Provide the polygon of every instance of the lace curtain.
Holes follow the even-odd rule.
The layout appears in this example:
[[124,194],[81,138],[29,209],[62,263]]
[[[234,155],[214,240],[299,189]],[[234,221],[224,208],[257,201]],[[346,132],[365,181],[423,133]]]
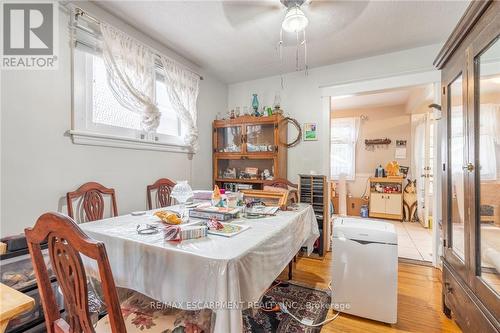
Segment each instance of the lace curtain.
[[199,83],[200,79],[198,75],[186,69],[172,60],[163,56],[160,57],[161,62],[168,95],[172,106],[183,123],[187,128],[187,132],[184,138],[187,145],[191,147],[194,152],[196,152],[198,145],[197,112],[196,104],[199,91]]
[[155,86],[154,55],[151,49],[139,43],[134,39],[113,27],[101,21],[101,29],[103,40],[103,56],[108,76],[108,82],[112,92],[119,103],[128,109],[142,115],[141,124],[143,130],[149,133],[155,132],[159,125],[161,115],[155,101]]
[[356,117],[351,118],[334,118],[331,122],[331,178],[336,180],[344,176],[346,180],[355,180],[356,158],[356,144],[358,139],[360,119]]

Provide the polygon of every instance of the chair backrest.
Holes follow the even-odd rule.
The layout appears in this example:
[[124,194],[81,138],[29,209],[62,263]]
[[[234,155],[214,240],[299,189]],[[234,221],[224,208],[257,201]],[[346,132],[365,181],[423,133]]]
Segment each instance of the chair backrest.
[[85,214],[87,221],[93,221],[101,219],[104,217],[104,213],[105,205],[103,195],[108,195],[111,197],[112,211],[113,216],[118,216],[115,193],[115,190],[111,188],[107,188],[96,182],[89,182],[80,186],[76,191],[68,192],[66,196],[67,200],[67,204],[68,214],[71,218],[75,219],[75,213],[73,207],[73,201],[78,198],[82,197],[81,206]]
[[278,188],[285,189],[289,191],[289,198],[291,203],[298,203],[299,199],[297,189],[298,189],[298,185],[293,183],[286,179],[282,178],[275,178],[277,179],[269,180],[265,180],[263,183],[263,189],[265,190],[269,188],[267,187],[273,187]]
[[[46,213],[39,217],[34,227],[24,229],[40,294],[45,317],[47,333],[74,332],[94,333],[94,329],[89,315],[87,278],[82,260],[81,254],[96,261],[102,285],[104,299],[109,316],[112,333],[121,333],[126,332],[124,321],[122,316],[118,297],[104,244],[88,237],[70,217],[57,213]],[[57,305],[40,245],[47,239],[52,270],[55,274],[63,295],[65,303],[66,320],[62,318]]]
[[296,189],[298,188],[298,185],[293,183],[286,179],[282,178],[275,178],[277,179],[270,180],[266,180],[263,182],[263,186],[279,187],[280,188],[286,189],[288,190],[291,186],[291,188]]
[[[172,190],[176,183],[169,179],[165,178],[161,178],[151,185],[147,185],[147,197],[148,209],[150,210],[154,208],[159,208],[169,206],[172,204],[172,199],[171,194]],[[155,207],[153,207],[153,199],[152,197],[154,191],[154,197]]]

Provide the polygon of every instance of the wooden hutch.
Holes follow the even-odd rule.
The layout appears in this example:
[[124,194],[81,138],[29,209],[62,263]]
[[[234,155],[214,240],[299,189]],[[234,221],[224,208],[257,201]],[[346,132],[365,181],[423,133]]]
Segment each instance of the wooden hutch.
[[[213,184],[223,188],[229,188],[243,184],[254,189],[262,189],[264,180],[262,173],[267,169],[274,178],[287,178],[287,148],[284,144],[287,139],[287,125],[282,115],[277,114],[270,116],[257,117],[246,115],[231,119],[213,121]],[[252,173],[247,173],[246,170],[252,170]]]
[[443,163],[442,167],[443,257],[443,309],[445,314],[454,318],[464,332],[476,332],[487,333],[500,331],[500,268],[499,264],[500,246],[498,239],[500,228],[495,222],[494,213],[499,202],[493,198],[500,190],[500,165],[492,162],[500,146],[492,137],[499,130],[491,130],[492,126],[499,124],[491,106],[500,105],[499,88],[495,83],[500,81],[500,1],[476,1],[471,3],[436,59],[435,66],[442,71],[441,85],[442,123],[442,148]]

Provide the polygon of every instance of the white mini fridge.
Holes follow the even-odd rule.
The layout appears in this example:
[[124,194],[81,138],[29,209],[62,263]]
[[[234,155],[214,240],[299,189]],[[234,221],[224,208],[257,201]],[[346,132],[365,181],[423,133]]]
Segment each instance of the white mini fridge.
[[355,218],[347,218],[339,217],[334,219],[332,251],[333,260],[332,269],[332,300],[335,310],[350,314],[391,324],[397,322],[397,279],[398,261],[397,234],[395,228],[392,224],[380,221]]

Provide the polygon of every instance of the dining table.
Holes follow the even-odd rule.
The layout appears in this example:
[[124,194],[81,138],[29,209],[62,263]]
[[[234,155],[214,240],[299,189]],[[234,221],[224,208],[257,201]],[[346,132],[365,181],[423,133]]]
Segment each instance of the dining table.
[[34,307],[35,303],[34,299],[0,282],[0,333],[2,333],[6,330],[10,320],[23,313],[30,310]]
[[[215,312],[214,332],[243,332],[242,310],[256,306],[264,293],[300,250],[305,247],[307,256],[311,254],[315,241],[320,235],[317,220],[311,205],[297,204],[291,210],[279,211],[274,215],[257,218],[235,218],[230,223],[249,227],[244,231],[231,237],[210,234],[202,238],[177,241],[166,241],[162,232],[151,234],[141,234],[137,232],[137,226],[157,223],[161,224],[153,214],[155,210],[137,214],[129,214],[81,224],[80,226],[87,235],[105,244],[115,284],[120,287],[132,289],[167,305],[186,310],[209,308]],[[95,263],[86,262],[86,271],[96,272]],[[189,223],[204,223],[204,220],[190,218]],[[163,209],[178,210],[180,206],[172,206]]]

